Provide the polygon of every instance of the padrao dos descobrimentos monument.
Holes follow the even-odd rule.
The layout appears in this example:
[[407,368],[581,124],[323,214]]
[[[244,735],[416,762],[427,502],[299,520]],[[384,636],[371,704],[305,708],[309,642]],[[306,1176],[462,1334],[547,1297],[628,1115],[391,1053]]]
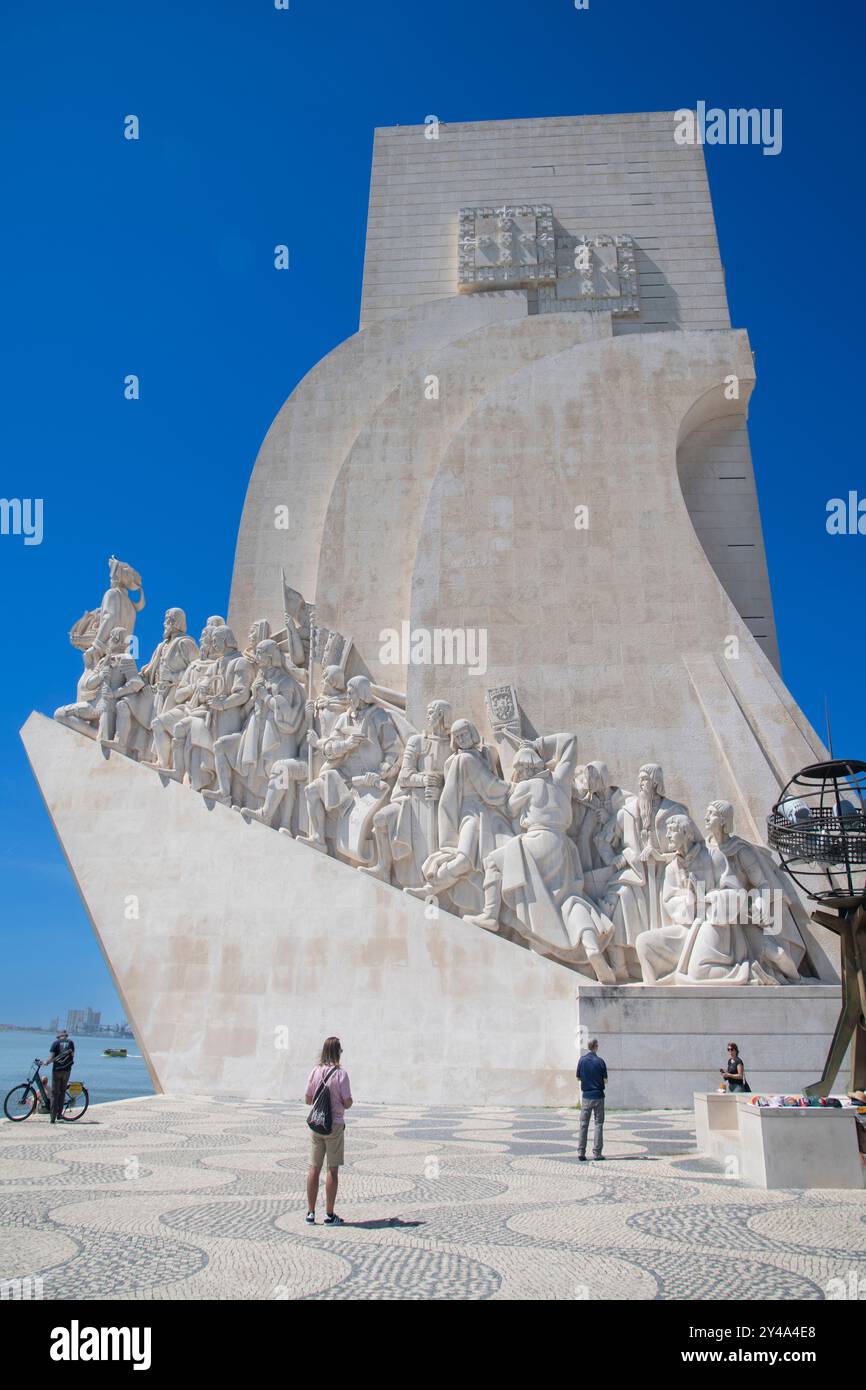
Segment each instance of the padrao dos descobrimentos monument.
[[717,1076],[720,1039],[738,1037],[755,1089],[790,1089],[818,1075],[837,1011],[838,949],[764,845],[765,816],[794,770],[826,754],[782,681],[745,418],[755,373],[746,331],[731,328],[701,147],[676,144],[674,113],[443,125],[435,142],[418,126],[376,131],[360,330],[310,370],[273,422],[256,461],[239,530],[231,598],[191,634],[182,605],[166,608],[163,639],[143,665],[132,654],[143,579],[125,559],[111,558],[107,592],[70,633],[84,660],[75,700],[50,720],[34,713],[22,731],[29,757],[137,1037],[160,1088],[217,1095],[292,1096],[324,1033],[341,1034],[358,1088],[370,1101],[551,1104],[572,1101],[576,1039],[603,1036],[614,1105],[686,1105]]

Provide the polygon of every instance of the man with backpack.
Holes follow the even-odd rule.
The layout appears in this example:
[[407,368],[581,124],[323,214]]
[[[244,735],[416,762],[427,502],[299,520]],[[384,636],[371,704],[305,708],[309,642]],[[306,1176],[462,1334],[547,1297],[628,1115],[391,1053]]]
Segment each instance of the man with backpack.
[[308,1078],[305,1100],[312,1108],[307,1120],[311,1133],[311,1150],[307,1181],[307,1224],[314,1224],[321,1168],[326,1164],[326,1208],[325,1225],[343,1225],[343,1219],[334,1212],[339,1178],[339,1168],[344,1162],[345,1112],[353,1103],[348,1073],[340,1066],[342,1049],[339,1037],[333,1036],[326,1039],[323,1045],[319,1065],[315,1067]]
[[55,1123],[62,1111],[71,1070],[74,1063],[75,1044],[69,1037],[66,1030],[60,1030],[49,1049],[50,1055],[41,1065],[53,1064],[52,1071],[50,1123]]

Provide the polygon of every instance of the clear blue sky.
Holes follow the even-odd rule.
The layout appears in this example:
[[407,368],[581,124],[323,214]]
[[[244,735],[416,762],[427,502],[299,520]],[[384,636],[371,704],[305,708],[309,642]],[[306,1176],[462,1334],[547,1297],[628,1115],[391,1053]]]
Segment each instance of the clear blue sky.
[[[863,395],[862,11],[857,7],[774,0],[685,5],[679,0],[594,0],[579,13],[571,0],[500,0],[494,5],[402,0],[293,0],[287,13],[268,0],[148,0],[148,4],[6,0],[0,58],[0,135],[3,151],[2,496],[44,498],[45,534],[40,547],[0,536],[3,626],[0,737],[3,798],[0,1021],[35,1022],[89,1003],[113,1020],[121,1009],[21,749],[17,731],[33,707],[46,712],[73,698],[81,661],[65,638],[72,621],[99,600],[112,550],[141,569],[149,601],[138,627],[145,653],[157,639],[167,604],[185,606],[193,629],[227,604],[234,544],[245,488],[261,440],[282,402],[309,367],[357,327],[373,127],[420,123],[431,113],[446,121],[670,109],[696,105],[782,107],[784,146],[774,159],[753,148],[707,148],[708,164],[733,322],[749,331],[759,367],[751,429],[785,679],[813,723],[822,730],[825,691],[830,697],[836,752],[866,757],[860,719],[864,661],[860,623],[866,538],[827,536],[826,500],[866,486],[858,405]],[[292,270],[271,268],[277,242],[290,245]],[[123,401],[123,377],[140,375],[141,400]],[[140,117],[140,141],[122,139],[123,117]]]

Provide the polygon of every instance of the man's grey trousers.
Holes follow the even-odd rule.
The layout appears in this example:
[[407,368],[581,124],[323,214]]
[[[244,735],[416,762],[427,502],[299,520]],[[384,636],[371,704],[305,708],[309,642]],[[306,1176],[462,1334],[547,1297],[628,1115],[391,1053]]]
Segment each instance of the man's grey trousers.
[[602,1155],[605,1106],[604,1097],[596,1098],[582,1098],[579,1127],[578,1148],[579,1155],[585,1155],[590,1118],[594,1114],[593,1157],[598,1158]]

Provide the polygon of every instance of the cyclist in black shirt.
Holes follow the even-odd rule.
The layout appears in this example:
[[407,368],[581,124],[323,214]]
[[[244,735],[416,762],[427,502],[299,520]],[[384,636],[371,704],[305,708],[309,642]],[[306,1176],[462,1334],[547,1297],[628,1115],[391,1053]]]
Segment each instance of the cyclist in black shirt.
[[75,1044],[68,1036],[67,1030],[61,1030],[49,1049],[50,1055],[41,1065],[52,1063],[51,1108],[50,1123],[55,1123],[62,1110],[70,1073],[74,1062]]

